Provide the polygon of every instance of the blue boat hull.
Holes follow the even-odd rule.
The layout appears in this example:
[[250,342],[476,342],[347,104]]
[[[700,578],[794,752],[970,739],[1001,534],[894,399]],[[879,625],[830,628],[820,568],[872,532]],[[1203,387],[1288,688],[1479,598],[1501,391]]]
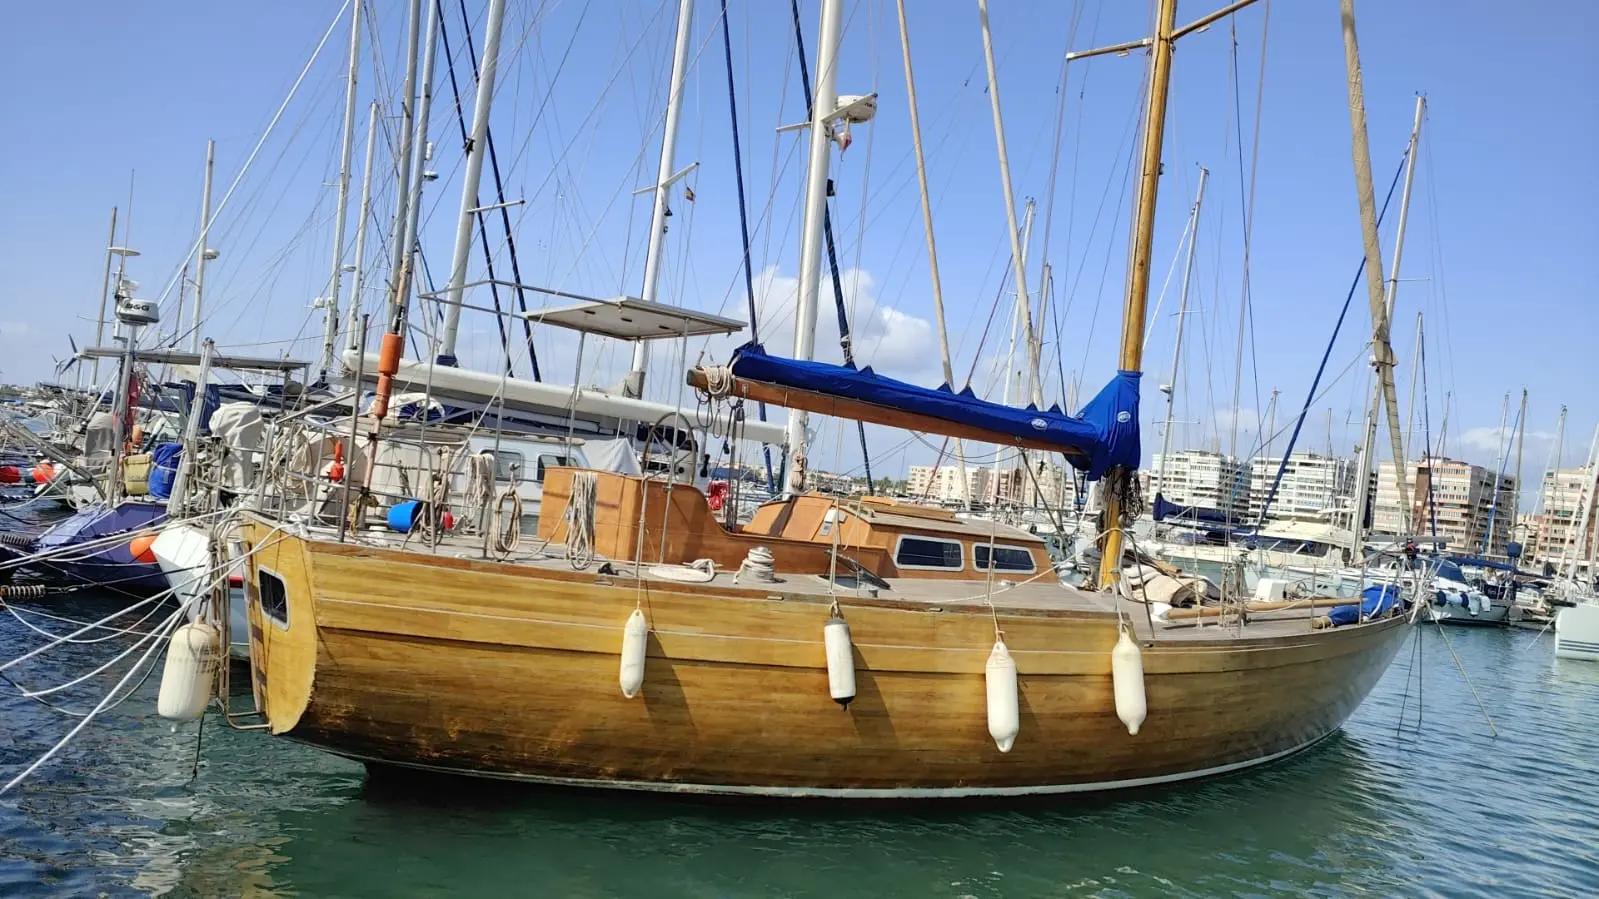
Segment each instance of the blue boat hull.
[[[167,590],[168,584],[157,563],[135,560],[130,547],[131,536],[117,540],[118,535],[129,535],[160,524],[166,517],[165,503],[125,501],[114,508],[94,507],[83,510],[45,531],[36,540],[32,552],[50,556],[24,567],[35,574],[132,593],[146,594]],[[30,554],[28,550],[4,545],[0,550],[8,559]],[[80,553],[71,551],[71,546],[91,546]]]

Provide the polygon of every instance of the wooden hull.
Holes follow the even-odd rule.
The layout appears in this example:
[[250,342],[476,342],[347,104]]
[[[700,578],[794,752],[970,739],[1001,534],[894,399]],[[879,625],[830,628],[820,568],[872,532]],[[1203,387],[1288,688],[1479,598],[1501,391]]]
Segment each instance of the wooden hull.
[[[1278,758],[1326,737],[1346,719],[1385,670],[1407,629],[1402,617],[1329,631],[1250,639],[1145,641],[1143,654],[1149,717],[1133,737],[1115,715],[1110,661],[1118,630],[1110,613],[1043,611],[1000,613],[998,620],[1020,672],[1020,733],[1011,752],[1001,754],[988,734],[984,666],[995,639],[988,608],[848,599],[842,608],[854,635],[858,698],[844,711],[829,698],[822,637],[829,606],[813,597],[770,598],[769,591],[654,583],[306,540],[258,524],[249,526],[253,683],[272,730],[351,758],[465,774],[585,786],[716,793],[865,798],[955,797],[1105,790],[1221,773]],[[623,624],[637,606],[652,624],[642,693],[626,700],[617,685]],[[266,618],[258,584],[263,571],[285,584],[287,627]]]

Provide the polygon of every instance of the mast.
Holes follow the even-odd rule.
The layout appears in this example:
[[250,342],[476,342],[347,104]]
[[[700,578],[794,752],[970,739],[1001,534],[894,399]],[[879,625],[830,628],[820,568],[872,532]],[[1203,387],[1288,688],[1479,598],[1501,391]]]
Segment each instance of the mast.
[[[115,239],[118,211],[117,207],[113,207],[107,246],[105,269],[103,277],[103,287],[94,345],[98,347],[103,344],[108,301],[111,293],[111,276],[112,258],[118,254]],[[95,390],[99,391],[99,357],[95,357],[92,363],[91,383]]]
[[1515,474],[1515,486],[1512,493],[1512,507],[1511,532],[1514,536],[1516,519],[1520,516],[1520,506],[1523,483],[1523,456],[1528,395],[1527,389],[1523,387],[1518,418],[1518,431],[1516,439]]
[[[1556,500],[1563,494],[1558,473],[1563,460],[1563,441],[1568,409],[1562,404],[1557,422],[1557,431],[1546,460],[1545,473],[1540,480],[1540,492],[1534,515],[1539,521],[1538,557],[1546,563],[1553,557],[1552,535],[1549,526],[1552,515],[1549,509],[1549,488],[1553,486]],[[1546,483],[1551,477],[1553,483]]]
[[[1384,306],[1387,322],[1391,323],[1395,312],[1398,280],[1402,258],[1421,127],[1425,110],[1425,95],[1417,95],[1413,126],[1406,153],[1406,167],[1390,274],[1386,282]],[[1366,488],[1376,460],[1375,446],[1378,409],[1384,395],[1383,377],[1379,371],[1365,423],[1359,455],[1359,479],[1360,483],[1352,532],[1352,550],[1358,556],[1365,533],[1364,523],[1369,506]],[[1417,379],[1412,373],[1410,404],[1412,412],[1410,421],[1414,420],[1414,396]],[[1401,483],[1404,477],[1402,456],[1395,464]],[[1418,361],[1421,330],[1421,313],[1418,312],[1418,350],[1414,358]],[[1373,365],[1378,368],[1380,356],[1374,351]],[[1401,490],[1401,508],[1406,508],[1404,490]],[[1408,425],[1404,443],[1411,443]],[[1363,111],[1361,117],[1361,134],[1365,133]],[[1391,365],[1386,378],[1392,379]],[[1369,156],[1367,162],[1369,182]]]
[[[489,119],[495,86],[506,0],[490,0],[483,53],[480,61],[471,135],[466,150],[466,167],[449,284],[446,292],[444,328],[437,359],[438,364],[454,366],[457,362],[455,354],[468,257],[472,241],[472,229],[478,210],[478,191],[487,144]],[[428,52],[430,62],[434,51],[430,42]]]
[[213,253],[206,243],[210,225],[212,184],[214,164],[214,140],[208,140],[202,203],[202,210],[200,234],[200,251],[196,266],[195,287],[193,296],[191,332],[190,337],[191,351],[199,352],[201,340],[203,294],[206,266]]
[[[675,156],[693,17],[693,0],[680,0],[675,42],[661,149],[656,183],[650,191],[653,195],[651,220],[641,298],[647,302],[656,302],[667,229],[668,201],[671,186],[691,169],[675,172]],[[631,396],[642,397],[650,350],[650,341],[641,340],[634,342],[630,374],[623,391]]]
[[[1030,299],[1018,289],[1016,305],[1012,317],[1012,325],[1002,388],[1002,404],[1008,406],[1012,400],[1012,383],[1020,381],[1015,362],[1015,351],[1019,331]],[[1018,453],[1001,445],[996,447],[993,475],[994,505],[999,503],[999,487],[1004,460],[1008,457],[1016,460]],[[1035,207],[1033,201],[1029,199],[1024,213],[1020,246],[1025,253],[1030,244]],[[1025,269],[1026,261],[1024,255],[1021,266]],[[1017,498],[1013,496],[1009,498],[1014,502]]]
[[413,144],[416,149],[414,156],[414,168],[409,181],[410,196],[404,230],[406,254],[405,276],[402,280],[402,307],[407,305],[415,293],[416,269],[415,261],[419,253],[419,223],[422,205],[421,197],[425,184],[430,180],[426,176],[427,163],[431,158],[431,146],[428,139],[435,67],[442,8],[439,2],[431,2],[429,6],[422,56],[421,77],[418,86],[419,95]]
[[364,3],[359,0],[352,5],[348,69],[337,189],[330,285],[324,308],[325,323],[319,376],[324,381],[333,363],[339,320],[339,307],[343,269],[343,259],[351,163],[353,154],[360,45],[361,14]]
[[396,176],[398,184],[392,240],[389,301],[390,332],[400,333],[404,325],[404,317],[401,280],[404,276],[409,249],[404,231],[407,220],[414,155],[413,132],[415,123],[417,70],[420,41],[422,2],[418,0],[411,0],[408,23],[406,74],[403,83],[401,105],[400,144],[396,161]]
[[1208,169],[1201,166],[1195,200],[1189,218],[1189,240],[1182,283],[1172,359],[1171,382],[1163,390],[1166,397],[1166,413],[1160,460],[1155,480],[1155,491],[1158,496],[1166,484],[1165,476],[1171,444],[1175,399],[1188,304],[1189,292],[1196,254],[1197,230],[1208,173]]
[[1481,545],[1481,554],[1486,556],[1490,550],[1492,528],[1502,483],[1502,470],[1509,442],[1505,431],[1509,422],[1508,415],[1510,396],[1508,392],[1503,396],[1502,407],[1501,424],[1498,430],[1498,451],[1494,468],[1494,479],[1487,522]]
[[1390,340],[1390,317],[1387,311],[1382,273],[1382,264],[1359,55],[1355,26],[1354,0],[1341,0],[1342,26],[1347,71],[1353,159],[1360,212],[1375,362],[1388,425],[1400,505],[1402,509],[1411,509],[1397,399],[1393,373],[1394,356]]
[[1447,443],[1449,423],[1452,403],[1452,392],[1446,390],[1443,401],[1443,410],[1438,447],[1436,454],[1441,457],[1447,457]]
[[[906,82],[910,124],[912,133],[925,236],[928,249],[932,296],[939,339],[944,380],[953,391],[955,387],[934,231],[930,198],[915,89],[904,0],[896,0]],[[964,507],[969,509],[972,505],[962,440],[956,439],[955,446],[961,482],[961,493]]]
[[363,289],[365,285],[365,273],[364,263],[368,223],[370,218],[371,189],[376,141],[376,128],[379,115],[379,105],[374,99],[369,106],[369,120],[354,250],[352,262],[353,276],[352,294],[345,329],[345,347],[350,350],[364,351],[364,335],[361,331]]
[[1019,229],[1013,193],[987,6],[987,0],[978,0],[978,5],[988,85],[996,139],[1001,185],[1012,252],[1018,298],[1018,313],[1029,359],[1031,401],[1036,408],[1043,408],[1041,383],[1037,375],[1039,367],[1039,356],[1031,314],[1030,295],[1027,287],[1025,250],[1022,233]]
[[[1154,219],[1159,182],[1167,100],[1170,82],[1176,0],[1158,0],[1155,31],[1151,47],[1151,71],[1143,130],[1144,134],[1131,259],[1123,315],[1122,336],[1118,364],[1125,371],[1141,370],[1152,250]],[[1102,491],[1105,535],[1097,583],[1101,589],[1113,586],[1120,573],[1123,539],[1121,524],[1123,491],[1129,488],[1134,473],[1121,467],[1109,471]]]
[[[835,118],[837,59],[842,20],[841,0],[822,0],[817,50],[816,81],[811,107],[808,171],[805,198],[803,235],[797,299],[794,359],[810,360],[813,356],[823,245],[823,221],[826,210],[830,160],[831,120]],[[784,493],[795,494],[804,489],[807,458],[806,431],[809,415],[803,410],[790,410],[788,424],[789,463],[786,467]]]
[[1265,457],[1272,458],[1272,445],[1275,432],[1275,420],[1280,390],[1273,388],[1272,396],[1268,406],[1268,421],[1265,433],[1263,437],[1265,444]]

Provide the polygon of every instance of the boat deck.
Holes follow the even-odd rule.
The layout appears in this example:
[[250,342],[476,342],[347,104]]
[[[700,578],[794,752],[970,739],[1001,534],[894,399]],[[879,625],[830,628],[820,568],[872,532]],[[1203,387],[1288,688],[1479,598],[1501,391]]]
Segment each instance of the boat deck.
[[[648,582],[731,590],[768,590],[775,596],[920,604],[932,610],[993,606],[998,614],[1037,614],[1122,615],[1132,626],[1137,639],[1163,641],[1207,641],[1266,638],[1310,634],[1314,618],[1327,614],[1328,609],[1297,609],[1252,613],[1241,627],[1234,621],[1222,625],[1210,617],[1201,625],[1192,619],[1176,621],[1151,620],[1143,603],[1061,584],[1050,570],[1019,580],[996,576],[993,581],[894,577],[867,583],[848,575],[830,581],[825,575],[777,573],[775,583],[737,577],[737,570],[718,569],[708,580],[701,571],[682,565],[645,564],[644,577]],[[562,547],[524,538],[515,551],[500,559],[485,558],[480,537],[450,533],[436,547],[388,530],[369,530],[347,536],[347,543],[461,559],[492,561],[563,572],[573,571]],[[630,580],[636,575],[632,562],[597,558],[584,570],[599,573],[605,564],[617,580]],[[336,538],[334,528],[318,527],[309,529],[318,539]]]

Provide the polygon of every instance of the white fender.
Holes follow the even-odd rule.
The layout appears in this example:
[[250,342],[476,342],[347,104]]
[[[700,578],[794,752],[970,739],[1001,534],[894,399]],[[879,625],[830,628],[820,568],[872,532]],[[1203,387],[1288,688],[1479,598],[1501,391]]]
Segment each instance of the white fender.
[[214,678],[220,657],[220,632],[206,621],[177,627],[170,638],[159,690],[157,710],[160,716],[175,721],[191,721],[202,716],[211,698]]
[[620,687],[625,698],[634,698],[639,692],[643,684],[648,630],[647,622],[641,610],[635,608],[625,624],[620,663]]
[[824,625],[824,640],[830,695],[833,700],[846,709],[856,695],[856,683],[852,644],[849,626],[843,618],[835,615]]
[[997,640],[985,666],[985,676],[987,692],[987,707],[989,731],[1001,752],[1010,752],[1019,731],[1019,712],[1018,679],[1016,665],[1003,640]]
[[1147,708],[1140,648],[1126,630],[1122,630],[1117,643],[1112,652],[1112,668],[1116,713],[1131,735],[1136,735],[1147,715]]

